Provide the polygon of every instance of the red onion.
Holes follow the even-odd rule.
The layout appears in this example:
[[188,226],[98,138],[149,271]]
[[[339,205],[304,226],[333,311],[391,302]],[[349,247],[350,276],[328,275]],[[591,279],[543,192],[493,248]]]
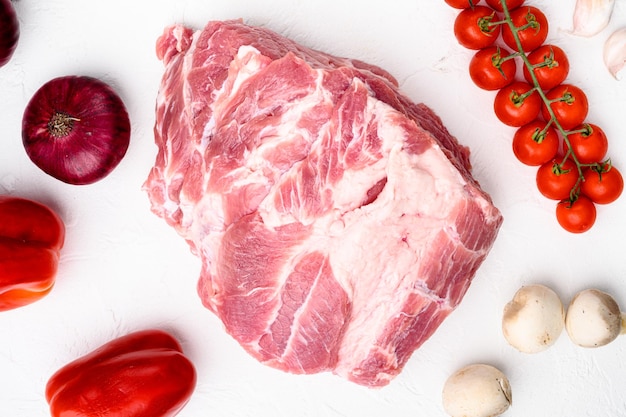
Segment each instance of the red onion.
[[130,121],[123,102],[111,87],[97,79],[84,76],[66,76],[53,79],[42,86],[33,96],[27,106],[22,120],[22,137],[24,146],[29,157],[38,167],[48,174],[66,183],[78,185],[93,183],[107,176],[119,163],[126,153],[130,139]]
[[17,45],[19,34],[19,26],[16,14],[10,0],[0,0],[0,67],[6,64],[10,59]]

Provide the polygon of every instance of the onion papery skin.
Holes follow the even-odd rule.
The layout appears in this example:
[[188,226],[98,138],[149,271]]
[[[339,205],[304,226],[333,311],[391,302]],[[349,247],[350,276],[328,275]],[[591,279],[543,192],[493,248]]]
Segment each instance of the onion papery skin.
[[[96,182],[107,176],[120,162],[126,153],[130,140],[130,120],[123,102],[113,89],[105,83],[95,78],[84,76],[64,76],[47,81],[33,96],[26,107],[22,122],[22,140],[27,154],[34,164],[51,176],[69,184],[84,185]],[[52,119],[58,114],[68,116],[72,120],[62,133],[53,134],[50,125]]]
[[0,0],[0,67],[5,65],[11,58],[17,46],[19,35],[19,25],[15,11],[10,1],[11,0]]

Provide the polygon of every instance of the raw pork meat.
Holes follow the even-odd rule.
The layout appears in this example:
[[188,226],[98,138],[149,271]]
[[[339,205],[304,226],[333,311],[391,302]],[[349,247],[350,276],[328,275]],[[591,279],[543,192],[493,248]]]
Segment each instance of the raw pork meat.
[[222,320],[226,330],[253,356],[265,364],[293,373],[333,372],[356,383],[373,387],[386,385],[399,373],[415,349],[427,340],[462,298],[494,241],[503,218],[470,174],[469,151],[458,143],[428,106],[412,103],[399,92],[395,79],[384,70],[359,61],[335,57],[302,46],[267,29],[249,26],[240,21],[217,21],[196,32],[180,25],[167,28],[157,43],[157,54],[166,67],[157,100],[155,133],[158,155],[145,185],[154,212],[174,227],[203,262],[198,288],[203,304]]

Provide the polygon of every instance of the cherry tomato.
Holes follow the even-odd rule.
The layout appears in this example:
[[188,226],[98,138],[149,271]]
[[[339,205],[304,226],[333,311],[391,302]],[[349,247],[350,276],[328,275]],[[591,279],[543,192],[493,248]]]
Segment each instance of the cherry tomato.
[[577,168],[574,162],[568,159],[561,165],[558,160],[553,159],[543,164],[537,169],[536,180],[537,187],[541,194],[549,199],[556,200],[562,200],[569,199],[572,191],[578,181],[579,175]]
[[[511,11],[522,5],[524,2],[524,0],[507,0],[506,2],[508,10]],[[486,3],[492,8],[500,12],[503,12],[503,8],[500,0],[486,0]]]
[[622,193],[624,186],[624,181],[620,172],[614,167],[609,164],[605,164],[601,169],[591,168],[587,168],[584,173],[584,181],[581,185],[581,192],[588,197],[595,203],[600,204],[609,204],[616,200]]
[[[573,85],[567,84],[562,84],[546,92],[546,98],[551,101],[550,106],[554,113],[557,120],[563,129],[570,130],[582,124],[587,116],[588,112],[588,101],[584,92],[579,88]],[[545,104],[542,104],[542,116],[547,120],[551,119]]]
[[[548,90],[553,88],[562,83],[566,78],[569,72],[570,67],[568,58],[563,50],[557,46],[553,45],[542,45],[530,53],[527,57],[529,61],[534,67],[533,72],[540,86],[544,90]],[[532,84],[533,80],[527,67],[524,64],[523,71],[523,75],[526,80]]]
[[558,223],[567,231],[573,233],[582,233],[590,229],[596,221],[596,208],[594,204],[590,199],[583,195],[580,195],[575,201],[571,202],[569,200],[565,200],[558,203],[556,209],[556,215]]
[[463,10],[458,14],[454,24],[454,33],[456,38],[461,45],[469,49],[478,50],[491,45],[496,41],[500,33],[500,24],[492,25],[491,22],[499,21],[499,18],[494,10],[485,6],[476,6],[472,8],[467,8]]
[[[518,35],[524,51],[528,53],[532,51],[543,44],[547,37],[548,33],[548,21],[544,13],[537,8],[532,6],[524,6],[513,10],[510,14],[513,25],[518,28]],[[512,32],[508,24],[505,24],[502,30],[502,38],[506,45],[515,50],[519,50]]]
[[448,5],[454,8],[460,9],[464,9],[468,8],[473,7],[481,1],[479,0],[444,0]]
[[556,156],[559,146],[559,138],[557,133],[554,128],[550,127],[546,129],[547,121],[536,120],[521,127],[515,132],[512,143],[513,151],[518,160],[524,164],[531,166],[539,166],[551,160]]
[[510,52],[502,47],[496,46],[491,46],[480,50],[474,55],[469,64],[469,74],[474,83],[480,88],[486,90],[497,90],[513,82],[515,78],[516,70],[516,64],[514,59],[503,59],[510,56]]
[[569,150],[571,145],[572,151],[581,164],[590,164],[602,161],[606,155],[608,150],[608,141],[605,134],[600,127],[593,124],[585,124],[574,129],[574,133],[570,133],[567,137],[570,146],[568,146],[567,141],[564,141],[564,151]]
[[499,120],[508,126],[519,127],[531,122],[536,118],[540,111],[542,102],[541,98],[531,85],[522,81],[516,81],[501,89],[496,95],[494,101],[494,111]]

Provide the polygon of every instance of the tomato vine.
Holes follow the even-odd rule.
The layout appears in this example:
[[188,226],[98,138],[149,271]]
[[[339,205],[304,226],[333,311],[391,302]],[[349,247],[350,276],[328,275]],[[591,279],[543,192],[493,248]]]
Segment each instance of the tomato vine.
[[[518,128],[512,142],[515,157],[524,164],[538,167],[536,179],[538,189],[548,198],[558,201],[556,215],[559,224],[566,230],[576,233],[587,231],[595,220],[595,205],[612,203],[621,195],[624,186],[621,174],[606,155],[609,146],[601,127],[587,122],[588,100],[583,90],[574,85],[565,83],[569,70],[569,62],[564,51],[556,45],[547,45],[548,20],[543,12],[536,7],[524,4],[524,0],[487,0],[487,6],[479,5],[480,0],[460,3],[466,5],[455,20],[455,35],[461,45],[477,51],[470,65],[470,76],[479,89],[496,91],[493,110],[501,123]],[[521,61],[524,81],[516,80],[510,67],[506,72],[501,69],[504,64],[514,65],[509,61]],[[471,16],[484,16],[473,21],[466,16]],[[555,147],[555,134],[560,145]],[[466,42],[469,37],[475,42]]]

